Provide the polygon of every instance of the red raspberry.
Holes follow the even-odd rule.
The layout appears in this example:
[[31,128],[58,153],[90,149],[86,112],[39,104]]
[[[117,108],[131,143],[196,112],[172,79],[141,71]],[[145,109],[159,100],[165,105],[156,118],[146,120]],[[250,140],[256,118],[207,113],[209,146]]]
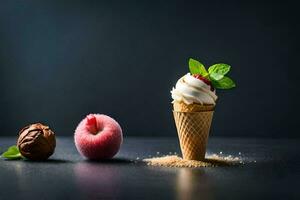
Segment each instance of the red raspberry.
[[210,90],[213,91],[214,91],[214,89],[212,85],[211,81],[199,74],[193,74],[193,78],[194,77],[200,80],[201,80],[205,83],[210,86]]

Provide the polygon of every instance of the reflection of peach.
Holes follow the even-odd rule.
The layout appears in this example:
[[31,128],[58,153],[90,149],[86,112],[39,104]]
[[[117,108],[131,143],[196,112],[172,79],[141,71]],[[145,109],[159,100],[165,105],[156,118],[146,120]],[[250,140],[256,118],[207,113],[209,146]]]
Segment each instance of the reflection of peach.
[[122,131],[120,126],[115,120],[108,116],[100,114],[91,114],[84,118],[80,123],[76,129],[75,134],[75,143],[76,147],[80,154],[90,159],[106,159],[111,158],[119,151],[122,140]]
[[177,199],[180,200],[188,200],[197,198],[206,200],[210,200],[214,199],[212,193],[211,183],[207,176],[206,176],[204,171],[195,169],[185,168],[181,168],[178,173],[177,186]]
[[105,165],[107,164],[102,165],[98,163],[88,162],[82,162],[84,163],[79,163],[75,165],[74,170],[76,179],[75,179],[79,189],[82,194],[88,199],[105,199],[110,198],[114,199],[119,197],[119,193],[118,188],[120,188],[120,174],[118,168],[110,165]]

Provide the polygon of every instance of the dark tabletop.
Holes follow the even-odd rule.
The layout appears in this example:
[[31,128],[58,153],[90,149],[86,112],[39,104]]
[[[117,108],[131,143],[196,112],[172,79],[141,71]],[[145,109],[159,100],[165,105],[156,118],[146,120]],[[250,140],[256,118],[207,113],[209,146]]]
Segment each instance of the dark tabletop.
[[[187,168],[172,168],[148,166],[138,160],[159,155],[180,153],[177,138],[130,138],[125,138],[119,154],[111,161],[94,162],[86,160],[79,155],[73,143],[73,138],[58,138],[56,152],[48,161],[38,162],[16,160],[12,161],[0,160],[0,200],[13,199],[94,199],[178,199],[182,200],[195,199],[300,199],[300,169],[299,147],[300,140],[272,139],[209,138],[208,154],[223,152],[224,155],[240,156],[244,161],[244,165],[232,166],[199,168],[195,169]],[[15,142],[15,138],[8,138],[0,137],[0,153]]]

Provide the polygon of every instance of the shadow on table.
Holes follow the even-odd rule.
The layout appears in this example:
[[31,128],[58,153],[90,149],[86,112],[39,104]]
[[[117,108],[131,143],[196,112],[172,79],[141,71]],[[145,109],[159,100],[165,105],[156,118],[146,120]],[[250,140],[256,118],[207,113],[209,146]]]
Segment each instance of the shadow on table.
[[60,164],[69,163],[73,163],[73,161],[62,159],[55,159],[49,158],[51,159],[43,160],[39,160],[41,161],[35,160],[31,160],[27,159],[23,160],[26,162],[39,163],[55,164]]

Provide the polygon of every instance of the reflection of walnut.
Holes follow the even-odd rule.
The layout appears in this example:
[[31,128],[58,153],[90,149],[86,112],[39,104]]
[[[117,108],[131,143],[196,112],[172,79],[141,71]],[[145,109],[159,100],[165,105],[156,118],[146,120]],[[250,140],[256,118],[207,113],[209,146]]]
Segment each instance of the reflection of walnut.
[[40,123],[35,123],[37,124],[32,124],[25,127],[20,131],[19,136],[17,143],[17,145],[21,154],[25,157],[32,160],[44,160],[51,156],[54,152],[56,144],[55,136],[54,132],[51,131],[49,127],[44,125]]

